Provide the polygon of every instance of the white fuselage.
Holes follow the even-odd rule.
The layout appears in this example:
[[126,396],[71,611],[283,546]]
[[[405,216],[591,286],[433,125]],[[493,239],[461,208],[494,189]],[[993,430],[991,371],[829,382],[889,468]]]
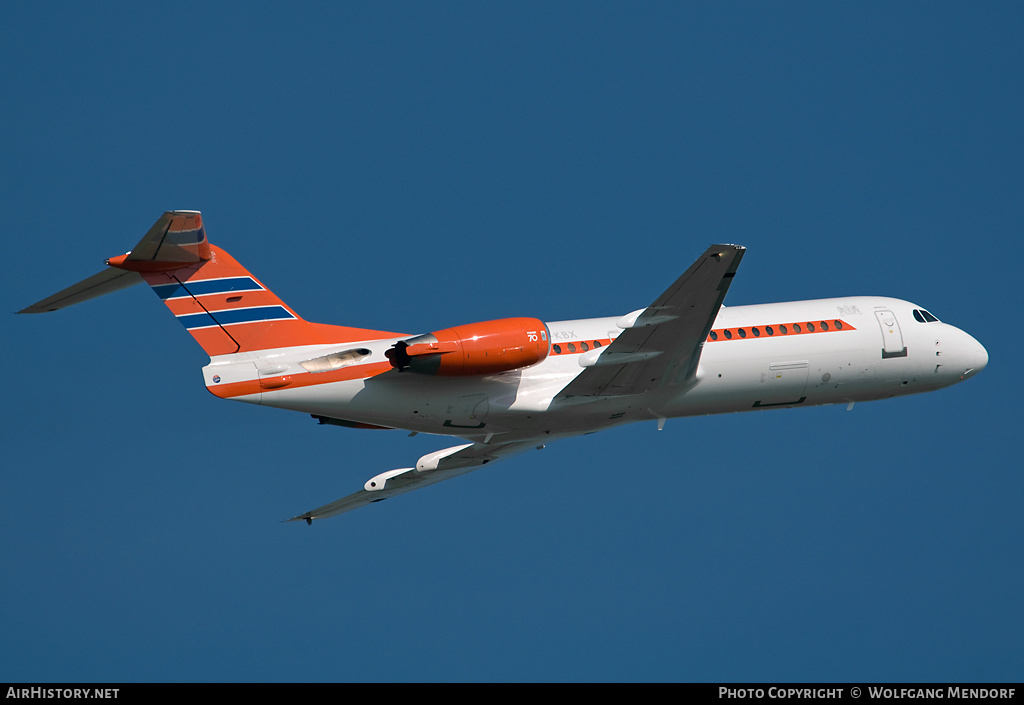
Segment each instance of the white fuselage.
[[[337,346],[309,346],[217,356],[204,370],[207,385],[258,378],[265,383],[260,393],[234,397],[239,400],[363,424],[460,437],[473,441],[541,439],[582,433],[640,420],[873,400],[928,391],[954,384],[984,368],[988,358],[985,349],[965,331],[939,321],[921,322],[916,304],[884,297],[841,298],[721,308],[702,350],[698,374],[692,384],[628,396],[557,398],[558,393],[622,331],[622,318],[612,317],[547,323],[552,350],[545,360],[531,367],[489,376],[437,377],[381,368],[385,353],[399,338],[345,344],[345,348],[365,348],[371,352],[352,369],[352,379],[292,386],[291,379],[312,378],[298,363],[341,348]],[[360,376],[359,369],[376,365],[375,371]]]
[[987,352],[974,338],[909,302],[882,297],[852,297],[725,308],[723,303],[746,249],[738,244],[713,244],[649,306],[624,316],[544,323],[533,317],[506,318],[459,325],[416,336],[306,321],[225,251],[209,243],[198,211],[166,211],[129,253],[108,259],[108,268],[20,311],[24,313],[48,313],[144,281],[211,358],[203,371],[207,389],[217,397],[308,413],[323,423],[360,428],[385,428],[452,436],[471,442],[427,453],[410,466],[375,474],[355,493],[292,518],[309,523],[447,479],[557,439],[650,419],[661,428],[666,418],[871,400],[934,390],[961,381],[987,365]]

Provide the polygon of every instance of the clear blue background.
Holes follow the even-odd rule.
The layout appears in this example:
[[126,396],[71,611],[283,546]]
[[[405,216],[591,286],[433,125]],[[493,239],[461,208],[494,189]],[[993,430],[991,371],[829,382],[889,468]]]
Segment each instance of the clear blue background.
[[[431,680],[924,681],[1021,680],[1024,669],[1023,560],[1019,290],[1024,173],[1024,5],[1013,3],[473,3],[131,3],[10,2],[0,5],[0,201],[3,211],[4,458],[0,486],[0,681],[410,681]],[[726,305],[858,294],[906,297],[974,335],[989,349],[991,364],[977,379],[936,393],[884,402],[676,420],[659,433],[653,422],[559,443],[476,473],[309,527],[278,521],[347,494],[371,476],[451,444],[445,438],[321,427],[304,415],[222,402],[205,391],[199,370],[208,359],[150,292],[138,287],[52,315],[14,316],[13,312],[101,269],[104,258],[127,251],[165,209],[202,209],[208,233],[309,320],[415,333],[478,320],[526,314],[548,320],[622,314],[651,303],[711,242],[736,242],[749,248]]]

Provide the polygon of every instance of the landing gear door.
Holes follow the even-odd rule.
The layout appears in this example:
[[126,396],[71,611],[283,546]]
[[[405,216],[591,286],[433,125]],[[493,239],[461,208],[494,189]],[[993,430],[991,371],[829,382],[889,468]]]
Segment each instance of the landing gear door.
[[890,310],[879,310],[874,312],[881,329],[883,340],[882,359],[902,357],[907,357],[907,349],[904,344],[901,332],[895,315]]

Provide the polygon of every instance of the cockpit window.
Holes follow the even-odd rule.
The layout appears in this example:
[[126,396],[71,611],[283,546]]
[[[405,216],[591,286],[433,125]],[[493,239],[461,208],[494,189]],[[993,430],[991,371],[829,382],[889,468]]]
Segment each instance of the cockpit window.
[[922,309],[922,310],[914,309],[913,314],[914,318],[919,322],[923,323],[932,322],[938,322],[938,319],[927,311]]

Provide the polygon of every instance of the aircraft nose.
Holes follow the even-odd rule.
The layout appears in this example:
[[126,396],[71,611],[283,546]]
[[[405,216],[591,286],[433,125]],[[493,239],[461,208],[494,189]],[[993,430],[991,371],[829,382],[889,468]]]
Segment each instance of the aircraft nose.
[[986,367],[988,362],[988,354],[986,349],[977,341],[972,339],[974,343],[974,348],[972,351],[973,373],[977,373]]
[[964,356],[965,368],[961,375],[961,379],[972,376],[976,374],[986,367],[988,360],[988,355],[987,351],[983,345],[967,333],[963,333],[966,340],[962,348]]

